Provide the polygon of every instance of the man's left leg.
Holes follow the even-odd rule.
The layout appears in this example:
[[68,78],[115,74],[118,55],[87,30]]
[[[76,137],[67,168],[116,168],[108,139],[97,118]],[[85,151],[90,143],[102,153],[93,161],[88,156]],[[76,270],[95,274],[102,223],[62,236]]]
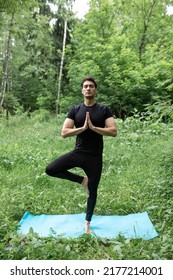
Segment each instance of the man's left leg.
[[90,156],[92,155],[86,155],[85,165],[83,168],[88,178],[88,182],[89,196],[87,202],[86,220],[85,225],[85,231],[86,233],[90,233],[91,231],[90,227],[90,223],[94,210],[96,204],[97,196],[97,191],[101,175],[102,169],[102,155]]

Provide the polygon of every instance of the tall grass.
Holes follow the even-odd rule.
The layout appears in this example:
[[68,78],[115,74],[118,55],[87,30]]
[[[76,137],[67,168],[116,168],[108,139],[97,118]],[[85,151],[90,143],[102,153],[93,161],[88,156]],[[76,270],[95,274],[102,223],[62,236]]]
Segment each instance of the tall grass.
[[45,167],[50,161],[73,148],[75,141],[75,137],[64,139],[60,138],[60,130],[65,116],[52,117],[44,114],[36,114],[29,119],[25,116],[10,118],[8,127],[1,118],[0,131],[0,174],[1,190],[0,203],[1,207],[0,216],[0,259],[7,259],[173,259],[172,217],[173,213],[173,181],[172,177],[173,167],[173,148],[172,144],[173,134],[173,125],[148,121],[141,121],[137,118],[130,118],[125,121],[117,120],[118,134],[116,138],[104,137],[104,163],[103,172],[99,187],[97,204],[94,212],[99,215],[124,215],[132,213],[147,211],[160,237],[148,241],[140,239],[132,240],[121,237],[111,240],[84,235],[77,239],[53,238],[42,238],[31,232],[26,236],[18,235],[16,231],[19,222],[25,211],[35,214],[45,213],[50,214],[69,214],[86,212],[86,196],[81,187],[77,184],[45,176]]

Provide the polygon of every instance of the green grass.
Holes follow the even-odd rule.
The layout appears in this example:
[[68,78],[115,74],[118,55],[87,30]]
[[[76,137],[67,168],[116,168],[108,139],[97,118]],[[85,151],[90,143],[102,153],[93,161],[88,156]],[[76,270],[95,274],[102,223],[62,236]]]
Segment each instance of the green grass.
[[[53,238],[41,238],[32,232],[25,237],[16,233],[18,223],[26,211],[36,214],[44,213],[51,214],[68,214],[86,212],[86,196],[81,187],[77,184],[54,178],[45,175],[45,167],[55,158],[73,148],[76,138],[61,139],[60,130],[65,116],[54,117],[35,115],[30,119],[25,116],[11,117],[8,127],[1,118],[0,129],[0,171],[1,192],[0,201],[1,208],[0,215],[0,259],[84,259],[118,259],[122,260],[145,259],[173,259],[172,215],[173,211],[173,181],[172,177],[173,167],[173,148],[172,144],[173,134],[173,125],[153,122],[142,122],[138,119],[130,118],[124,122],[117,120],[118,134],[116,138],[104,137],[104,163],[103,172],[99,187],[97,204],[94,212],[99,215],[124,215],[132,213],[147,211],[160,237],[148,241],[140,239],[125,239],[120,236],[116,239],[110,240],[84,235],[77,239]],[[20,244],[24,238],[25,245]],[[81,170],[75,170],[82,173]]]

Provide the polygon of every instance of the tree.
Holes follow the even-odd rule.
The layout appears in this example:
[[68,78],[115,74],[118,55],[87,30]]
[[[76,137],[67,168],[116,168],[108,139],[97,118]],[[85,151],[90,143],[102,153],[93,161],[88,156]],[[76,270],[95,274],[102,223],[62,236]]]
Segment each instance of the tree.
[[[70,88],[72,88],[75,96],[77,93],[76,86],[83,75],[93,74],[98,81],[99,87],[98,99],[111,107],[114,113],[119,117],[127,116],[132,113],[135,107],[140,111],[146,110],[144,104],[152,102],[153,91],[158,95],[162,95],[169,96],[172,89],[172,79],[170,74],[168,79],[166,79],[166,72],[171,73],[172,68],[171,49],[171,41],[170,37],[172,33],[170,22],[173,19],[166,14],[166,6],[173,1],[149,0],[140,0],[126,1],[118,0],[108,1],[94,0],[90,2],[90,9],[84,21],[77,25],[74,31],[74,50],[70,49],[68,53],[73,53],[73,59],[70,60],[68,67],[68,76],[71,83]],[[159,61],[153,64],[155,60]],[[162,56],[165,52],[165,57]],[[153,71],[153,76],[150,75]]]
[[[39,6],[33,6],[28,9],[24,9],[16,12],[15,25],[13,29],[13,35],[12,39],[13,43],[11,50],[11,58],[9,62],[11,87],[10,88],[11,93],[17,98],[20,104],[24,109],[26,111],[33,111],[42,108],[53,111],[55,111],[56,107],[57,91],[58,79],[60,72],[56,70],[60,68],[60,64],[65,65],[64,57],[62,58],[64,28],[63,24],[64,20],[64,14],[66,14],[66,7],[64,4],[60,6],[57,13],[51,10],[49,3],[45,0],[39,0],[38,2]],[[68,19],[69,23],[66,32],[66,44],[69,44],[70,38],[71,22],[73,22],[73,18],[67,13],[69,17]],[[7,13],[3,13],[4,22]],[[52,19],[54,19],[55,24],[50,24]],[[65,74],[64,69],[60,75]],[[68,8],[70,10],[70,2]],[[64,45],[64,51],[65,49],[65,43]]]
[[[82,101],[80,86],[81,79],[86,75],[93,75],[97,80],[99,85],[98,92],[98,101],[110,106],[114,114],[120,117],[130,116],[135,108],[142,112],[145,108],[145,103],[150,104],[157,96],[163,100],[173,100],[172,59],[173,55],[172,46],[172,32],[173,16],[167,14],[167,5],[171,4],[173,0],[90,0],[90,10],[83,20],[75,18],[71,9],[73,0],[58,0],[4,1],[0,0],[0,4],[5,3],[3,10],[0,14],[1,19],[0,24],[1,31],[0,36],[0,81],[2,85],[1,100],[4,100],[4,96],[8,97],[3,104],[4,108],[8,107],[12,108],[12,102],[23,107],[25,111],[33,111],[43,108],[52,112],[66,112],[71,103]],[[8,34],[7,27],[11,18],[14,5],[15,7],[15,15],[10,42],[9,55],[4,57],[4,34]],[[57,7],[57,12],[50,9],[53,2]],[[7,80],[4,79],[5,65],[7,65]]]
[[9,61],[11,50],[11,35],[14,22],[15,9],[12,14],[10,19],[9,20],[9,25],[8,25],[6,41],[4,48],[4,55],[2,71],[2,76],[1,89],[0,106],[0,111],[1,111],[5,96],[7,87],[8,73],[8,67]]
[[[2,108],[4,101],[7,89],[7,85],[9,78],[8,67],[9,69],[10,58],[12,54],[12,49],[11,47],[13,38],[12,36],[14,24],[15,17],[16,13],[20,11],[22,7],[26,7],[26,1],[6,1],[0,0],[0,11],[2,20],[6,19],[6,30],[2,30],[1,36],[3,36],[4,45],[4,49],[2,52],[2,70],[1,87],[0,106],[0,110],[2,110]],[[27,7],[30,7],[30,5],[34,4],[34,0],[33,0],[28,4],[27,2]]]
[[60,102],[61,86],[62,75],[63,69],[64,60],[65,52],[66,43],[67,29],[67,18],[65,15],[64,24],[64,31],[63,42],[62,51],[61,62],[59,72],[58,87],[57,95],[56,106],[56,113],[59,114],[60,112]]
[[64,11],[62,15],[64,24],[63,37],[62,51],[61,60],[59,71],[58,84],[57,96],[56,105],[56,113],[59,114],[60,112],[60,100],[61,90],[62,78],[64,62],[65,53],[67,37],[68,21],[70,17],[72,8],[72,1],[67,0],[64,4],[65,6],[65,7]]
[[0,0],[0,12],[8,11],[9,12],[14,11],[14,9],[19,10],[17,9],[24,6],[25,7],[28,3],[28,1],[30,5],[31,2],[34,2],[34,0],[28,0],[30,1],[24,0],[12,0],[14,1],[8,0]]

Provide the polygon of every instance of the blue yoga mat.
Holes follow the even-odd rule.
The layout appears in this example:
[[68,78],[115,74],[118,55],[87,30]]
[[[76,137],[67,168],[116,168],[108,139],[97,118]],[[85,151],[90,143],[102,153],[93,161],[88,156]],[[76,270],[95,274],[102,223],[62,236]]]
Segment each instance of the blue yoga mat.
[[[106,238],[110,239],[115,238],[120,234],[126,238],[142,238],[148,240],[157,237],[158,235],[151,222],[147,212],[131,214],[124,216],[101,216],[93,215],[91,223],[91,228],[93,233],[97,236],[102,238]],[[19,232],[23,234],[28,234],[31,227],[40,237],[58,236],[61,235],[62,237],[71,238],[76,238],[84,234],[84,228],[85,214],[56,215],[49,215],[47,214],[33,215],[27,211],[23,216],[19,224]]]

